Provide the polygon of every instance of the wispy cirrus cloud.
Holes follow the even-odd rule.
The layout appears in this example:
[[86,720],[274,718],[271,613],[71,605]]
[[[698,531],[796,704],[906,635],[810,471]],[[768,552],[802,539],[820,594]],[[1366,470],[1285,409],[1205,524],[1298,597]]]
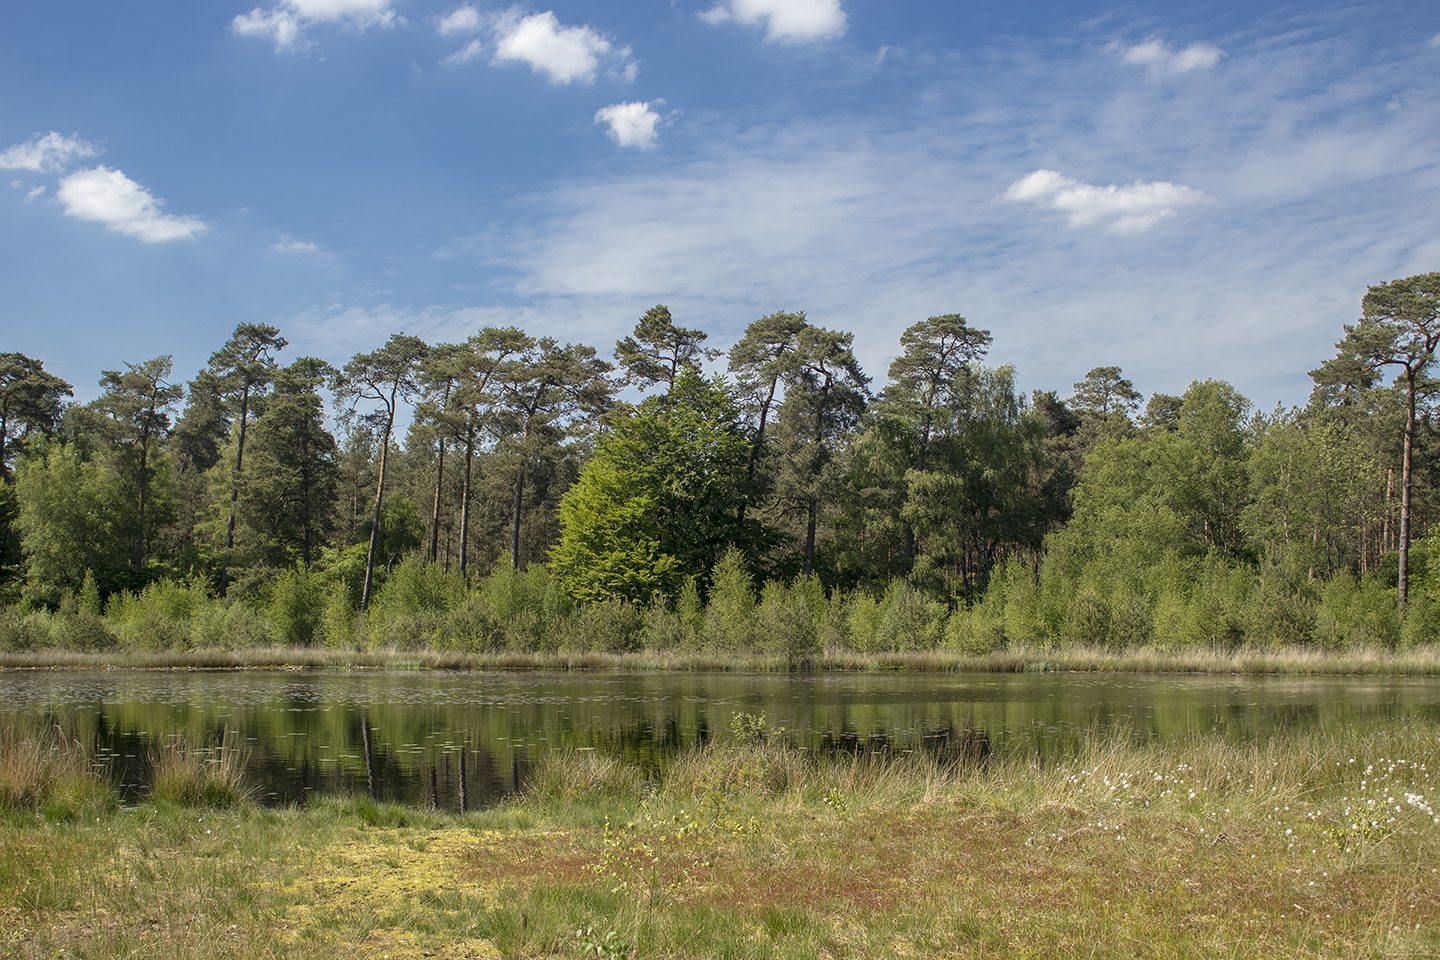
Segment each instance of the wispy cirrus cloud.
[[848,21],[840,0],[721,0],[698,14],[701,20],[712,25],[733,22],[750,26],[764,25],[766,41],[783,44],[812,42],[836,38],[844,34]]
[[[1434,267],[1440,247],[1428,226],[1440,212],[1440,163],[1426,147],[1440,137],[1440,103],[1417,101],[1405,112],[1382,109],[1395,92],[1413,87],[1414,62],[1375,63],[1334,39],[1231,47],[1225,71],[1194,71],[1186,84],[1140,89],[1101,58],[1023,47],[952,60],[904,63],[927,93],[902,111],[813,119],[800,114],[757,123],[738,115],[706,114],[670,149],[631,171],[579,177],[517,201],[515,215],[462,245],[496,276],[494,297],[545,313],[579,317],[587,339],[603,345],[656,301],[723,340],[737,336],[747,319],[780,309],[807,309],[815,322],[857,331],[857,347],[871,373],[882,374],[904,326],[934,313],[958,311],[996,332],[994,359],[1016,362],[1029,384],[1064,387],[1101,362],[1145,372],[1144,389],[1182,390],[1194,375],[1225,376],[1262,402],[1304,399],[1304,372],[1327,353],[1368,282]],[[1022,203],[1038,205],[1048,215],[1018,215]]]
[[271,244],[270,250],[275,253],[291,255],[314,255],[322,253],[321,248],[315,242],[299,240],[288,235],[284,235],[278,240]]
[[1111,45],[1125,64],[1145,67],[1154,75],[1178,75],[1211,68],[1218,64],[1224,53],[1219,47],[1207,42],[1196,42],[1179,49],[1173,49],[1161,39],[1153,37],[1133,45],[1117,43]]
[[475,6],[467,4],[456,8],[443,16],[437,22],[437,32],[442,36],[452,36],[478,33],[483,25],[483,19]]
[[231,30],[239,36],[269,40],[278,52],[301,50],[307,46],[306,29],[315,24],[330,24],[362,29],[374,26],[391,26],[397,19],[390,0],[282,0],[273,7],[257,7],[232,19]]

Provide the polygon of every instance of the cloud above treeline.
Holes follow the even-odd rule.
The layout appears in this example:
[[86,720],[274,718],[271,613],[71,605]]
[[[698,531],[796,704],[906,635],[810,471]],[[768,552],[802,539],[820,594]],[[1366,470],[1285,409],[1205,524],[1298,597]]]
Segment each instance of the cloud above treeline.
[[0,151],[0,169],[17,170],[41,173],[53,173],[63,169],[76,159],[92,157],[99,154],[99,147],[76,137],[68,137],[51,130],[49,133],[37,134],[29,139]]
[[748,26],[764,26],[766,42],[786,44],[812,42],[836,38],[846,33],[847,19],[840,0],[722,0],[699,13],[700,20],[713,25],[736,23]]
[[553,84],[592,84],[603,69],[612,78],[626,82],[634,81],[639,68],[628,47],[619,45],[593,26],[563,24],[552,10],[529,14],[518,8],[511,8],[495,14],[482,15],[472,6],[462,6],[442,18],[436,27],[442,36],[480,34],[445,59],[448,64],[464,63],[488,55],[493,65],[524,64]]
[[102,165],[71,174],[60,181],[56,195],[66,215],[76,219],[100,223],[111,231],[152,244],[192,239],[208,231],[209,226],[196,216],[176,216],[163,212],[164,202],[154,197],[150,192],[120,171]]
[[396,22],[397,16],[391,5],[391,0],[283,0],[272,7],[257,7],[232,19],[230,28],[239,36],[269,40],[277,51],[291,51],[304,48],[308,43],[306,32],[309,27],[318,24],[338,25],[358,29],[376,26],[390,26]]
[[1212,199],[1202,191],[1166,181],[1136,182],[1121,186],[1088,184],[1053,170],[1040,169],[1012,183],[1004,194],[1005,200],[1028,203],[1064,213],[1071,227],[1102,226],[1110,232],[1123,235],[1143,233],[1185,208],[1198,205]]

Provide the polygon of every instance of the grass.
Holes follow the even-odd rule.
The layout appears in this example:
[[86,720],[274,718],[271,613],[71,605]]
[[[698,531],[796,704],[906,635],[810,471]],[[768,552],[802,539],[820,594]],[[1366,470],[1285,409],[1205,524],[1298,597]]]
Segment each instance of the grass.
[[992,672],[1093,672],[1294,675],[1395,675],[1440,676],[1440,647],[1420,647],[1397,651],[1373,646],[1333,652],[1316,648],[1283,648],[1222,650],[1141,648],[1119,651],[1104,648],[1012,649],[985,654],[932,651],[880,653],[832,652],[801,662],[766,654],[671,651],[624,653],[466,653],[385,649],[364,651],[276,647],[238,650],[138,651],[33,651],[0,653],[0,670],[137,669],[218,670],[271,669],[567,671],[736,672],[839,671]]
[[359,957],[1178,957],[1407,957],[1440,953],[1440,782],[1440,722],[1293,734],[1259,746],[1205,739],[1138,747],[1122,736],[1091,740],[1075,759],[1047,766],[1019,756],[978,764],[912,755],[823,758],[777,742],[719,742],[689,753],[650,780],[625,762],[588,753],[554,754],[537,768],[523,799],[460,817],[357,800],[327,800],[302,809],[266,810],[243,802],[222,809],[156,804],[58,820],[45,815],[39,793],[0,814],[0,954],[10,956]]

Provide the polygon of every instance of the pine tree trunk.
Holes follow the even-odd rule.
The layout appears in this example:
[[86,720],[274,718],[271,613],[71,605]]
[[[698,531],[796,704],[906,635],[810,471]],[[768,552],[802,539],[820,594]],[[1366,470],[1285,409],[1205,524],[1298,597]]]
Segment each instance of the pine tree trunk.
[[804,576],[808,578],[813,575],[818,509],[818,496],[812,496],[809,500],[808,507],[807,526],[804,556]]
[[446,445],[442,436],[439,441],[438,462],[432,509],[430,551],[430,561],[433,565],[438,559],[441,496],[443,484],[444,468]]
[[511,530],[511,557],[513,569],[519,569],[521,518],[523,503],[523,498],[525,465],[523,459],[517,471],[514,493]]
[[375,495],[361,600],[361,610],[367,609],[372,591],[374,565],[380,527],[383,491],[388,455],[389,438],[393,427],[395,404],[399,384],[392,390],[381,447]]
[[461,494],[459,570],[462,580],[466,576],[468,565],[468,544],[471,483],[473,464],[473,428],[468,428],[465,443],[465,462]]
[[1404,436],[1402,468],[1400,528],[1399,532],[1398,605],[1403,612],[1408,599],[1409,557],[1411,534],[1412,456],[1416,422],[1416,387],[1414,371],[1407,366],[1406,371],[1407,399],[1407,417]]
[[228,592],[230,555],[233,550],[240,478],[243,467],[243,455],[248,423],[248,404],[249,386],[247,385],[241,394],[241,405],[236,453],[230,486],[230,499],[226,526],[225,547],[219,581],[219,592],[222,597]]

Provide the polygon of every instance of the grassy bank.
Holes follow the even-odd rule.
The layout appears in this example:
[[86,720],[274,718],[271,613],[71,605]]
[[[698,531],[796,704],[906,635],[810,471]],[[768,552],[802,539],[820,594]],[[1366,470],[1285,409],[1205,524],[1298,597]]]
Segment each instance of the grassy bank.
[[[540,767],[523,799],[484,812],[453,816],[353,800],[320,802],[302,810],[266,810],[205,792],[168,792],[132,810],[101,801],[58,806],[46,797],[83,770],[62,746],[48,746],[60,774],[24,794],[0,779],[0,953],[13,956],[360,957],[1200,957],[1419,956],[1440,951],[1440,822],[1430,807],[1440,801],[1440,724],[1412,723],[1371,730],[1299,735],[1260,747],[1201,740],[1156,748],[1096,740],[1074,760],[1044,768],[1021,758],[963,767],[909,757],[824,760],[778,743],[720,743],[679,758],[656,780],[594,753],[558,755]],[[0,754],[0,772],[39,767],[5,760],[27,741],[11,739]]]
[[250,649],[130,650],[82,651],[54,650],[0,652],[0,670],[137,669],[218,670],[274,669],[407,670],[761,672],[818,671],[1018,672],[1087,672],[1286,675],[1440,676],[1440,648],[1426,647],[1397,651],[1375,647],[1335,651],[1301,648],[1214,650],[1141,648],[1121,651],[1095,647],[1053,649],[1011,649],[982,654],[936,651],[877,653],[835,652],[797,660],[778,655],[674,651],[617,653],[595,652],[503,652],[475,653],[397,649],[352,651],[323,648],[267,647]]

